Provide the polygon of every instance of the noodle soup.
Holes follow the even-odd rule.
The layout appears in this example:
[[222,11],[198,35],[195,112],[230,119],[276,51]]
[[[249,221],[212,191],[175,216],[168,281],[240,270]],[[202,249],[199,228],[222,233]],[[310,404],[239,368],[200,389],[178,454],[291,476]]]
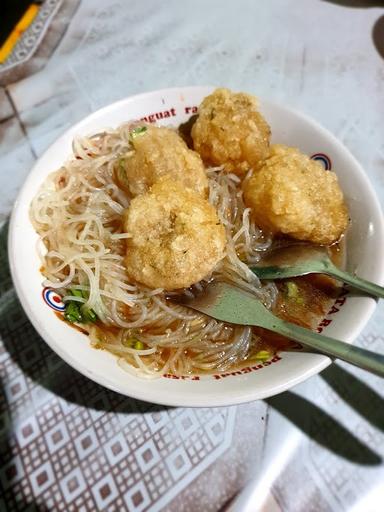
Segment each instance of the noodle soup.
[[45,280],[44,285],[56,290],[66,306],[63,318],[88,333],[92,346],[112,352],[125,370],[150,378],[166,374],[183,375],[226,372],[253,361],[265,361],[277,351],[292,346],[288,340],[255,328],[225,324],[178,305],[168,299],[176,294],[193,292],[213,280],[224,280],[251,292],[280,317],[314,329],[339,291],[331,280],[310,277],[262,283],[251,269],[276,242],[286,238],[259,227],[251,208],[244,203],[243,183],[252,175],[252,169],[241,175],[224,165],[205,165],[207,184],[207,200],[214,209],[225,234],[225,252],[206,277],[182,289],[153,288],[130,277],[127,272],[126,258],[132,233],[125,231],[124,213],[133,204],[134,196],[115,176],[123,158],[130,159],[133,154],[132,133],[147,125],[135,122],[89,137],[79,137],[73,141],[73,156],[58,170],[50,175],[33,201],[30,212],[32,222],[41,239],[41,255]]

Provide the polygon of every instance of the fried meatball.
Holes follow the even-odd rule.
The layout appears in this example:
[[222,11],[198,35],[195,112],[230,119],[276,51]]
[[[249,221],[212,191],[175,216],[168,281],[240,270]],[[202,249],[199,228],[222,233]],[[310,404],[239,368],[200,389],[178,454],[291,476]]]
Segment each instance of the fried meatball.
[[216,90],[204,99],[198,110],[198,116],[191,133],[195,149],[208,164],[215,165],[223,165],[228,172],[233,172],[239,175],[245,174],[251,168],[256,169],[269,153],[270,127],[257,110],[257,101],[255,97],[244,93],[234,93],[227,89],[222,88]]
[[126,269],[129,277],[149,287],[170,290],[188,287],[209,275],[217,263],[223,258],[226,242],[225,229],[220,223],[215,210],[211,204],[195,192],[185,189],[182,184],[168,179],[155,184],[149,192],[133,199],[124,216],[125,230],[133,237],[127,240]]
[[297,239],[327,245],[336,242],[347,228],[348,220],[348,212],[335,174],[329,171],[325,171],[321,164],[312,160],[297,149],[281,145],[273,145],[271,149],[271,154],[262,167],[243,183],[244,199],[247,206],[251,207],[257,224],[263,229],[278,234],[285,234]]
[[204,166],[200,157],[197,153],[189,149],[180,136],[173,130],[163,127],[147,126],[145,132],[136,137],[132,141],[134,152],[122,159],[116,164],[115,175],[120,186],[128,191],[134,196],[147,192],[150,187],[160,179],[167,176],[206,197],[208,186],[208,182]]

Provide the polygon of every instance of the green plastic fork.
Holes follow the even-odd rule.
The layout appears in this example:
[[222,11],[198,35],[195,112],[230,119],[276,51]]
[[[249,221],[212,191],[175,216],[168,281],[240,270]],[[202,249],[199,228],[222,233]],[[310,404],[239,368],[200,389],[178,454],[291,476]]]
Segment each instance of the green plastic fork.
[[371,372],[384,378],[384,356],[314,332],[278,318],[267,309],[256,296],[230,284],[223,282],[214,282],[209,285],[198,295],[192,298],[183,296],[174,299],[186,306],[203,313],[218,320],[235,324],[261,327],[298,341],[304,345],[326,355],[340,359]]

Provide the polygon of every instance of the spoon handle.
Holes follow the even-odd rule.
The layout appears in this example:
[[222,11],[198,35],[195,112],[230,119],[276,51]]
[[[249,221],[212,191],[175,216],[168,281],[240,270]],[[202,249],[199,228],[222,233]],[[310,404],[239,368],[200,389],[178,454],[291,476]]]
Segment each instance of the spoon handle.
[[332,265],[327,268],[326,273],[331,276],[348,284],[355,288],[363,291],[370,295],[377,297],[384,298],[384,287],[378,285],[355,276],[343,271]]
[[384,377],[384,356],[326,336],[318,334],[302,327],[282,321],[268,328],[283,335],[296,340],[306,346],[314,349],[326,355],[340,359],[371,372],[381,377]]

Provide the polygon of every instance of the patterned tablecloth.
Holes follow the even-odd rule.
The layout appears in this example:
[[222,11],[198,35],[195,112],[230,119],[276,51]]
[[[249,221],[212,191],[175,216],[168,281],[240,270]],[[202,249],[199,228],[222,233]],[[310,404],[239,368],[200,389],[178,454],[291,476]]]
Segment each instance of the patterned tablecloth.
[[[380,512],[384,506],[384,381],[340,362],[288,392],[270,399],[234,407],[207,409],[169,408],[138,402],[106,390],[81,376],[58,358],[37,335],[19,305],[10,277],[7,256],[7,230],[10,210],[19,189],[33,162],[59,134],[79,119],[103,105],[137,92],[177,85],[218,84],[251,92],[296,107],[321,122],[346,144],[364,166],[380,198],[384,200],[384,50],[384,10],[382,1],[272,0],[268,2],[240,1],[115,0],[47,1],[50,24],[37,51],[23,68],[1,75],[0,102],[0,480],[0,510],[87,511],[244,511],[329,511]],[[357,341],[362,346],[384,353],[384,308],[381,302],[374,316]]]

